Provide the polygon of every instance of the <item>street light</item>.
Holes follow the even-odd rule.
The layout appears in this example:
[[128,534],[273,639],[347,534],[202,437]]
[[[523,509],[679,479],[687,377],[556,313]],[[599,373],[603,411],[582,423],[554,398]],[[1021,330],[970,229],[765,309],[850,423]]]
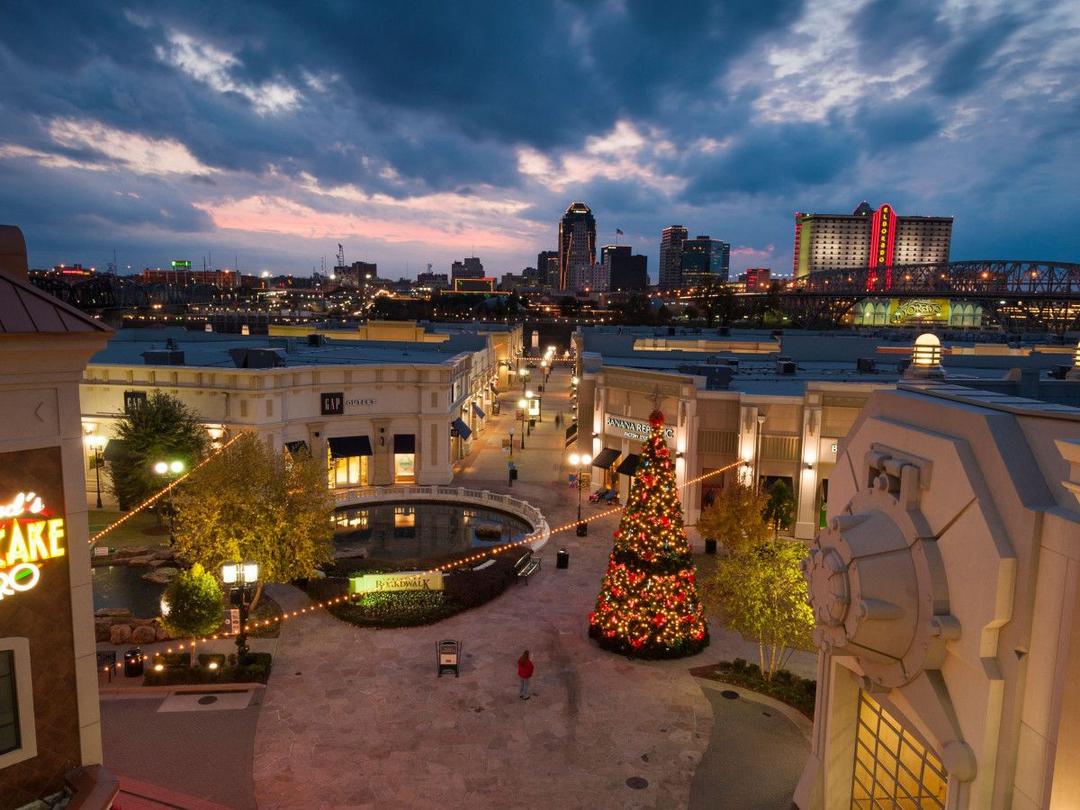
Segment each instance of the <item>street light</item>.
[[523,395],[525,392],[525,388],[529,375],[528,369],[523,367],[518,370],[518,373],[521,378],[522,384],[522,389]]
[[571,465],[577,467],[577,480],[576,478],[578,492],[577,505],[577,536],[586,536],[588,531],[587,523],[582,521],[581,508],[582,474],[583,467],[589,466],[592,460],[591,456],[587,454],[571,453],[568,459]]
[[[183,462],[179,460],[166,461],[162,460],[157,462],[153,466],[153,471],[157,474],[163,476],[179,476],[184,470],[185,466]],[[175,543],[174,532],[172,491],[170,487],[168,494],[167,507],[169,514],[170,547]]]
[[259,573],[259,568],[257,562],[246,562],[242,563],[225,563],[222,568],[222,579],[225,584],[233,586],[230,590],[230,599],[233,604],[238,604],[240,615],[240,627],[236,641],[239,657],[247,655],[249,651],[247,644],[246,622],[248,615],[248,587],[257,584]]
[[100,510],[103,506],[101,494],[100,469],[103,463],[103,458],[102,453],[107,441],[103,436],[92,435],[87,437],[88,444],[93,453],[95,469],[96,489],[96,508]]
[[524,397],[518,400],[518,407],[520,410],[522,417],[521,440],[521,449],[524,450],[525,448],[526,422],[525,424],[526,410],[528,406],[528,402]]

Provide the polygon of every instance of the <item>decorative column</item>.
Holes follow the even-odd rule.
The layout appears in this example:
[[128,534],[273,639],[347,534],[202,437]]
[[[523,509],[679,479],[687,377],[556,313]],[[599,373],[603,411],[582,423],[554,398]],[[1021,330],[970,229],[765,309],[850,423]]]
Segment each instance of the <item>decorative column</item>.
[[816,496],[820,466],[819,459],[822,412],[820,393],[808,393],[803,409],[803,421],[798,481],[796,493],[796,508],[794,532],[797,539],[813,539],[817,528]]

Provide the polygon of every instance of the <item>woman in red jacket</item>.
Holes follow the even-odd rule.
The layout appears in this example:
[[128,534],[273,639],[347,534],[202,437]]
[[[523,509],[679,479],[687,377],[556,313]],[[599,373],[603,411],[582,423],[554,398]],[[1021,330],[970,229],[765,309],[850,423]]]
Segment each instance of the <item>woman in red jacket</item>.
[[534,672],[534,665],[530,657],[529,651],[526,649],[518,660],[518,675],[521,681],[520,698],[527,701],[530,697],[530,680]]

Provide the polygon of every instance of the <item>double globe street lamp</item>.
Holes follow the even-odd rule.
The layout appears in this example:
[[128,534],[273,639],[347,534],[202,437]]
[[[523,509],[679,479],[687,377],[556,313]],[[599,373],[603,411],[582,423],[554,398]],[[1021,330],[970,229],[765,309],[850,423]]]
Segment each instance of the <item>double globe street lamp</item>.
[[222,570],[222,579],[225,584],[230,586],[230,602],[239,607],[239,631],[236,641],[239,657],[247,655],[249,651],[246,627],[250,597],[249,589],[256,585],[259,575],[259,568],[256,562],[233,562],[224,564]]
[[[175,478],[184,472],[185,466],[183,462],[179,460],[174,460],[170,461],[158,461],[153,466],[153,471],[160,476]],[[169,515],[169,523],[170,547],[175,543],[173,515],[174,517],[172,492],[171,488],[168,492],[167,508]]]
[[578,492],[577,505],[577,523],[576,532],[577,536],[587,536],[588,532],[588,524],[582,521],[581,506],[581,496],[583,481],[582,477],[584,468],[588,467],[591,463],[592,457],[588,454],[571,453],[568,459],[571,465],[577,467],[576,483]]

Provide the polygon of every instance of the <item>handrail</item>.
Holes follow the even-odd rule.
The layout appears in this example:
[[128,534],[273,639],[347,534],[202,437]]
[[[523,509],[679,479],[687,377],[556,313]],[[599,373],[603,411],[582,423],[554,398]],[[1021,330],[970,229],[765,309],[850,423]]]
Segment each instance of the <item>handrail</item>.
[[550,535],[550,527],[540,510],[527,502],[505,494],[482,490],[442,485],[423,486],[417,485],[391,485],[333,490],[333,497],[337,507],[344,507],[412,499],[423,501],[446,501],[476,505],[495,506],[524,520],[532,526],[533,531],[525,538],[529,547],[536,551],[546,544]]

